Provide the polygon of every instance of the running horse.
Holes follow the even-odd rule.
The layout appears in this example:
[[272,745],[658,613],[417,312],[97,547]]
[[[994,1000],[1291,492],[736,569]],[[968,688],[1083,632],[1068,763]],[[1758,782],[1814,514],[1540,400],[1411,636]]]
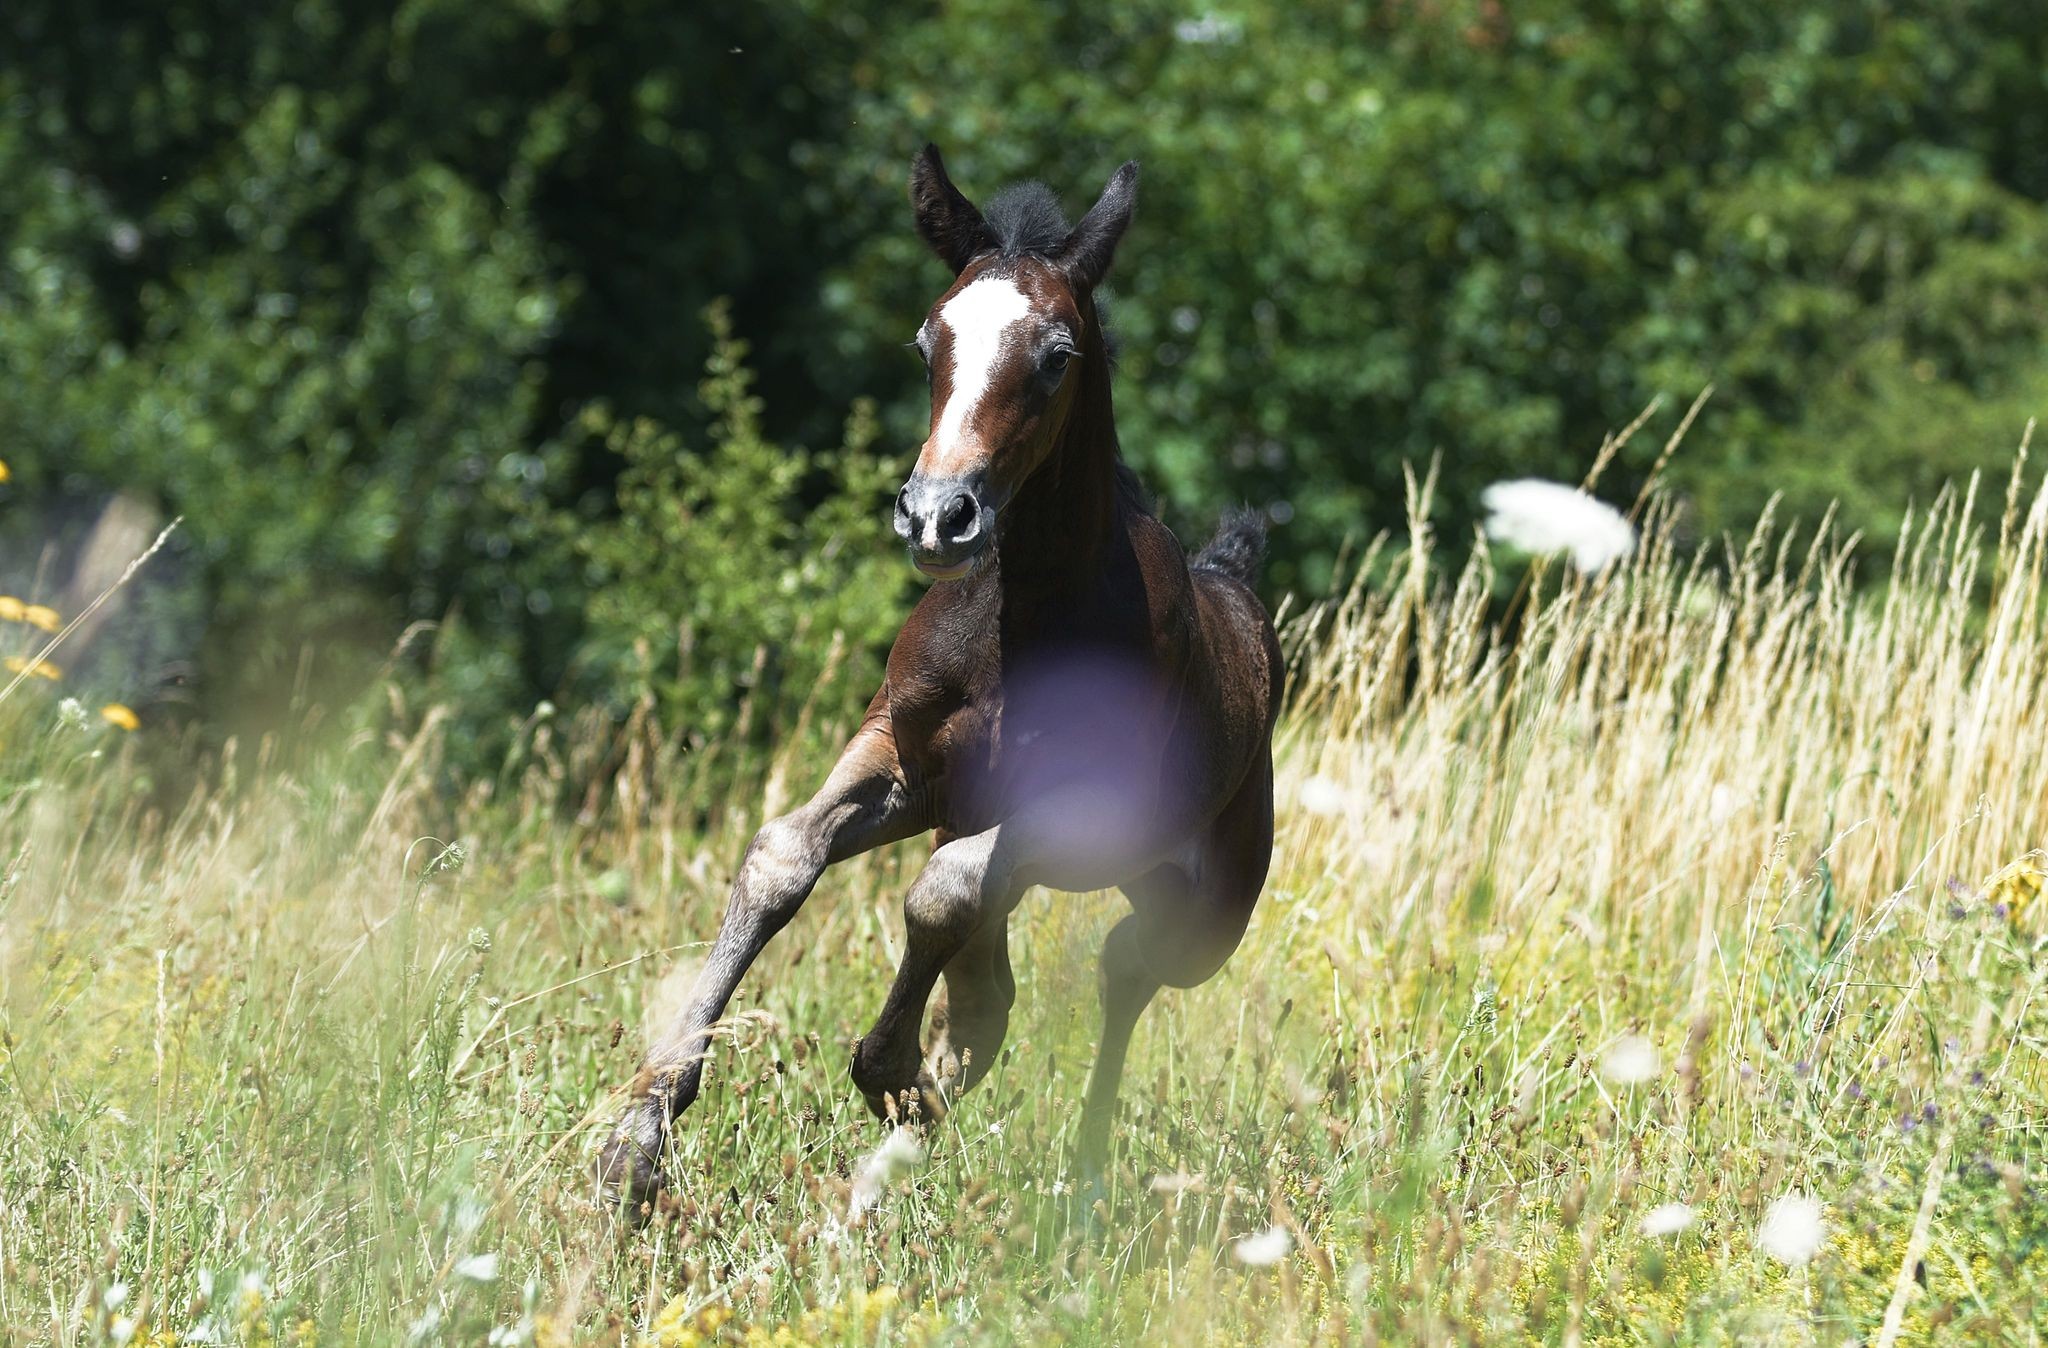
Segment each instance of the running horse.
[[[1162,987],[1192,987],[1213,976],[1239,944],[1268,870],[1273,834],[1271,747],[1282,668],[1273,625],[1251,587],[1266,541],[1256,513],[1234,511],[1192,560],[1151,510],[1120,454],[1111,397],[1112,355],[1094,296],[1134,210],[1138,165],[1125,163],[1072,229],[1044,185],[1014,186],[980,211],[952,183],[934,146],[913,162],[909,188],[918,232],[954,274],[915,336],[931,387],[930,432],[894,506],[894,523],[917,569],[933,580],[892,643],[883,684],[820,790],[807,804],[762,826],[744,853],[713,948],[684,1010],[652,1049],[597,1170],[608,1198],[644,1215],[660,1187],[668,1131],[696,1098],[712,1033],[744,973],[833,863],[929,830],[936,847],[904,899],[905,952],[877,1021],[852,1049],[851,1077],[878,1118],[934,1120],[995,1064],[1016,992],[1006,942],[1009,915],[1031,885],[1081,892],[1120,886],[1131,909],[1108,933],[1099,959],[1104,1027],[1080,1122],[1076,1158],[1083,1175],[1100,1177],[1129,1040],[1142,1011]],[[923,1015],[942,977],[946,988],[921,1046]]]

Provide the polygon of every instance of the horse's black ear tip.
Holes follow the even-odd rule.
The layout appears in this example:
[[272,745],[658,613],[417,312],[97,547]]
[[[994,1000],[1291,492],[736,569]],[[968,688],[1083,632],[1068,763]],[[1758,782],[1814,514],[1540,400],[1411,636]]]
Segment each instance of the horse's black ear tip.
[[939,148],[933,143],[927,141],[912,159],[911,174],[913,184],[924,181],[948,181]]

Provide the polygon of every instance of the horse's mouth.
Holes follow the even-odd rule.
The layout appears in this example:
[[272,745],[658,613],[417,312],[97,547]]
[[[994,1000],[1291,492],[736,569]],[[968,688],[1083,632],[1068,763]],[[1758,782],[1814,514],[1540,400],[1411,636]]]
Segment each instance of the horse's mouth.
[[913,558],[914,564],[920,572],[933,579],[941,581],[959,580],[974,570],[983,556],[979,551],[956,563],[944,564]]

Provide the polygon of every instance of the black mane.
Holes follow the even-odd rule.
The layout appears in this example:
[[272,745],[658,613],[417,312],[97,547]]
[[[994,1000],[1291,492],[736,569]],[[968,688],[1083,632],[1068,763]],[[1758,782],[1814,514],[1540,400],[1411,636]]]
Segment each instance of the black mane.
[[989,204],[983,212],[984,221],[1002,257],[1049,256],[1067,237],[1071,228],[1054,193],[1043,183],[1032,181],[1017,184],[1003,190]]

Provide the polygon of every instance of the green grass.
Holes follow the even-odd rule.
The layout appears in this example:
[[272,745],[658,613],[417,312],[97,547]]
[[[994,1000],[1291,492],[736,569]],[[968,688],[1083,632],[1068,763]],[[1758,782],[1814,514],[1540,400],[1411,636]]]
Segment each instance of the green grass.
[[[1991,556],[1938,509],[1881,592],[1854,594],[1836,545],[1760,541],[1719,568],[1672,555],[1661,531],[1623,574],[1532,585],[1508,647],[1483,622],[1488,575],[1438,576],[1425,545],[1360,573],[1391,576],[1290,620],[1296,686],[1282,737],[1278,857],[1242,951],[1210,985],[1162,998],[1142,1023],[1124,1089],[1116,1171],[1099,1205],[1080,1207],[1067,1165],[1096,1026],[1093,957],[1120,899],[1032,894],[1012,938],[1020,1000],[1003,1058],[861,1220],[849,1221],[852,1177],[884,1137],[845,1079],[848,1044],[878,1008],[900,941],[899,901],[925,850],[911,844],[839,866],[750,976],[674,1159],[678,1205],[643,1231],[617,1231],[588,1204],[587,1164],[657,1018],[682,992],[764,800],[799,793],[817,765],[783,762],[739,780],[639,725],[623,745],[551,719],[530,721],[504,774],[451,793],[437,772],[442,718],[398,712],[401,734],[319,754],[269,746],[228,762],[177,810],[156,809],[121,731],[56,725],[53,690],[27,687],[8,701],[0,892],[0,1321],[10,1342],[475,1343],[1070,1342],[1842,1342],[1879,1339],[1895,1296],[1902,1340],[2033,1342],[2048,1308],[2041,848],[2048,840],[2042,557],[2048,500],[2015,496]],[[1793,1268],[1758,1247],[1764,1213],[1788,1192],[1822,1200],[1826,1242]],[[597,808],[573,815],[553,803],[614,752]],[[1646,1213],[1682,1201],[1695,1217],[1678,1235],[1644,1235]],[[1287,1252],[1249,1264],[1239,1240],[1279,1227]]]

